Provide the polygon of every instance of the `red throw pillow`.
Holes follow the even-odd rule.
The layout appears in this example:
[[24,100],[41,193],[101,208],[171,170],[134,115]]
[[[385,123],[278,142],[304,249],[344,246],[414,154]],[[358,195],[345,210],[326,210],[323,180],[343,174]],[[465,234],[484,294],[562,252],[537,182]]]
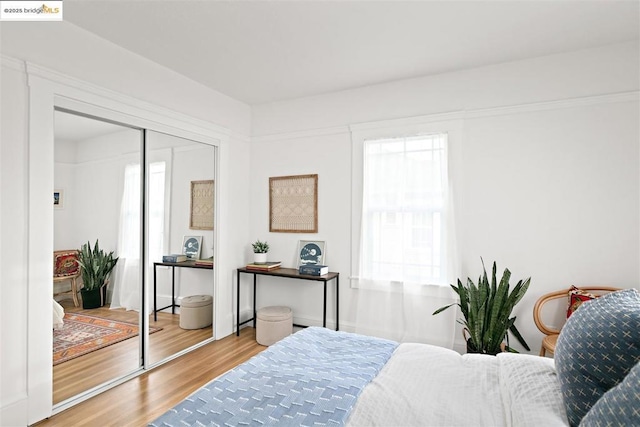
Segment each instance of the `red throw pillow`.
[[569,291],[568,295],[568,299],[567,318],[569,318],[578,308],[583,302],[591,300],[596,298],[596,295],[593,294],[580,289],[572,285]]
[[77,254],[74,252],[65,253],[56,255],[54,261],[54,277],[62,277],[71,276],[77,274],[79,267],[77,259]]

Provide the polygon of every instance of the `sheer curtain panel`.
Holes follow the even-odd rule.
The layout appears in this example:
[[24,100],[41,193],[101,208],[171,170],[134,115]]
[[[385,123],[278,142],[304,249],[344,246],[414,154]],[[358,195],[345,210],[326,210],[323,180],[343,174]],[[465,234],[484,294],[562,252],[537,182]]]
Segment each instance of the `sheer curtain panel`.
[[425,342],[452,348],[455,328],[455,311],[442,317],[430,315],[438,308],[455,301],[455,295],[448,285],[454,281],[456,259],[454,221],[449,170],[449,133],[444,131],[401,136],[391,136],[355,139],[353,143],[359,145],[353,151],[361,156],[361,181],[355,186],[354,197],[361,197],[358,228],[357,253],[353,260],[351,286],[357,289],[357,330],[368,335],[378,335],[399,341]]
[[[140,282],[141,252],[140,208],[141,204],[141,173],[139,164],[129,164],[125,166],[124,177],[124,184],[119,225],[118,249],[117,254],[119,258],[116,271],[114,287],[110,309],[122,308],[139,311],[141,306],[142,287]],[[150,164],[149,179],[149,245],[148,249],[151,260],[161,258],[163,248],[164,218],[164,208],[165,162],[158,162]],[[151,313],[151,305],[147,304],[148,312]]]

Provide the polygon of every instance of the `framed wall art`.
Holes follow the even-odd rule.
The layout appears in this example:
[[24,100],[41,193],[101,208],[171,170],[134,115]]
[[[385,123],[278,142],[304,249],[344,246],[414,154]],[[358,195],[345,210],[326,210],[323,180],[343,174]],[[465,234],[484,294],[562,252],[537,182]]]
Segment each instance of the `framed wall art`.
[[189,228],[197,230],[213,230],[214,220],[214,180],[205,180],[201,181],[191,181],[191,193],[190,216],[190,221]]
[[298,267],[302,265],[326,265],[326,256],[325,241],[318,241],[300,240],[298,246]]
[[64,190],[60,189],[54,189],[53,196],[53,205],[55,209],[62,209],[64,206]]
[[269,177],[269,232],[293,232],[318,233],[318,228],[317,200],[318,196],[318,174],[275,177]]
[[200,259],[202,242],[202,236],[184,236],[183,243],[183,248],[182,253],[192,260]]

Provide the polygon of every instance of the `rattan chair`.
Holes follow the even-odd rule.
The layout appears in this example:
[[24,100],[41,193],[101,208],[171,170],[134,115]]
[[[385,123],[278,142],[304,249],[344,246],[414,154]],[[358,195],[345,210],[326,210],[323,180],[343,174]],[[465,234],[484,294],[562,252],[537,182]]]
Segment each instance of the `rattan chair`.
[[[541,316],[542,308],[547,302],[561,298],[568,298],[569,294],[570,288],[567,289],[553,292],[541,296],[534,305],[533,314],[534,321],[537,327],[545,336],[542,341],[540,352],[540,356],[545,356],[547,352],[554,353],[560,330],[549,326],[544,323]],[[599,296],[606,293],[620,290],[620,288],[605,286],[588,286],[586,287],[580,287],[579,289],[593,294]]]
[[54,288],[54,296],[66,294],[71,294],[75,307],[79,306],[78,292],[79,292],[77,280],[81,273],[78,261],[78,250],[59,250],[54,252],[54,264],[53,279],[54,285],[62,282],[69,281],[71,286],[71,290],[56,293]]

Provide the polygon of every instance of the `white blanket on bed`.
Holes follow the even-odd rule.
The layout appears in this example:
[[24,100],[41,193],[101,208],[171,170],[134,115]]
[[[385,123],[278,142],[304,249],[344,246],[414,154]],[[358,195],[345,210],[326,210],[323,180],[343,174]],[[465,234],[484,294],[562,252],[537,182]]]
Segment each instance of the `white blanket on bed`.
[[552,360],[534,356],[504,353],[497,357],[474,354],[461,355],[451,350],[427,345],[426,344],[401,344],[376,378],[363,390],[347,422],[351,426],[385,426],[392,425],[415,426],[545,426],[568,425]]
[[64,309],[57,301],[53,300],[53,329],[59,329],[63,327],[64,323]]

